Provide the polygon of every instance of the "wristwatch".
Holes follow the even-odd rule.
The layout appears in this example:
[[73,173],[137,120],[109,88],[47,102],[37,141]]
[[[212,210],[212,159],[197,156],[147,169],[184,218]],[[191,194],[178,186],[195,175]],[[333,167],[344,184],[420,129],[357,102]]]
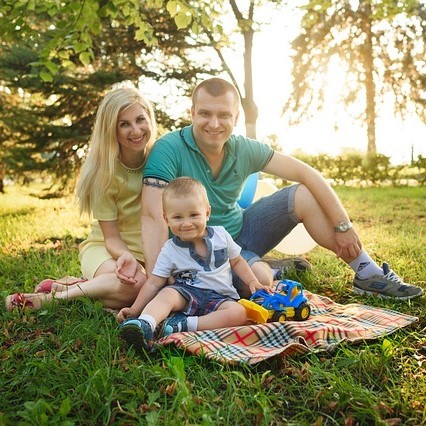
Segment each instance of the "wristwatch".
[[333,229],[337,232],[341,232],[343,233],[347,231],[352,228],[353,228],[353,224],[349,221],[345,222],[342,222],[337,226]]

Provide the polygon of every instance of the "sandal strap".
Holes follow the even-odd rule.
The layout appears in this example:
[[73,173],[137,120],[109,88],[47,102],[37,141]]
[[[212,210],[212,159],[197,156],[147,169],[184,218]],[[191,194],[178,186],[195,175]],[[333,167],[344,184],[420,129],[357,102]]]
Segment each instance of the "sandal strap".
[[13,294],[10,300],[11,306],[12,304],[12,309],[17,308],[34,307],[33,302],[25,297],[23,293],[16,293],[14,294]]

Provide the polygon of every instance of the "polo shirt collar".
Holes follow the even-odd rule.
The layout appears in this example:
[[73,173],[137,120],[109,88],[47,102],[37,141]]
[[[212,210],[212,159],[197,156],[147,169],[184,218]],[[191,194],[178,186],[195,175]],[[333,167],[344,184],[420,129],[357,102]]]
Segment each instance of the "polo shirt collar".
[[189,125],[181,129],[180,131],[183,142],[194,150],[201,153],[201,152],[198,146],[195,141],[194,137],[193,136],[193,125]]

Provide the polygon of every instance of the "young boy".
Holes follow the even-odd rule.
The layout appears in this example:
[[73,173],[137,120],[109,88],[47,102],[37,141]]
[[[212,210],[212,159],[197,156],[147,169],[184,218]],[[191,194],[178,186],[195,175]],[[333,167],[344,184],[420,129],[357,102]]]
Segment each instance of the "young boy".
[[[232,284],[232,269],[245,284],[251,293],[262,288],[268,291],[272,291],[270,287],[261,285],[244,259],[240,255],[241,249],[222,226],[206,226],[211,211],[205,187],[195,179],[188,177],[180,177],[171,182],[163,192],[163,216],[174,236],[165,243],[154,267],[153,274],[143,285],[132,307],[121,309],[118,315],[120,323],[120,336],[138,350],[151,348],[156,326],[172,313],[181,312],[165,320],[160,332],[160,337],[176,332],[202,330],[241,325],[245,324],[247,320],[245,308],[237,302],[239,296]],[[171,276],[174,281],[172,285],[165,286]]]

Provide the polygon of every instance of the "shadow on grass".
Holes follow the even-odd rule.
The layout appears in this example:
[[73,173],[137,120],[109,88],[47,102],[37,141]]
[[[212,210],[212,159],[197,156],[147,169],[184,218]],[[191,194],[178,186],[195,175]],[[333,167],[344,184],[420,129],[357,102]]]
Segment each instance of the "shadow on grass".
[[47,193],[43,195],[39,194],[31,193],[30,196],[43,200],[55,199],[59,199],[63,198],[67,196],[67,194],[63,193],[56,191],[58,192]]
[[10,219],[24,218],[25,217],[33,214],[34,212],[34,208],[30,208],[26,207],[27,208],[15,209],[17,210],[1,213],[0,214],[0,218],[4,219],[6,221]]
[[9,247],[7,253],[5,249],[0,257],[0,290],[10,293],[17,292],[32,292],[36,284],[46,278],[59,278],[63,276],[71,275],[80,276],[81,272],[78,257],[78,246],[81,240],[65,234],[63,237],[53,237],[39,241],[35,241],[30,248],[24,249],[21,247]]

